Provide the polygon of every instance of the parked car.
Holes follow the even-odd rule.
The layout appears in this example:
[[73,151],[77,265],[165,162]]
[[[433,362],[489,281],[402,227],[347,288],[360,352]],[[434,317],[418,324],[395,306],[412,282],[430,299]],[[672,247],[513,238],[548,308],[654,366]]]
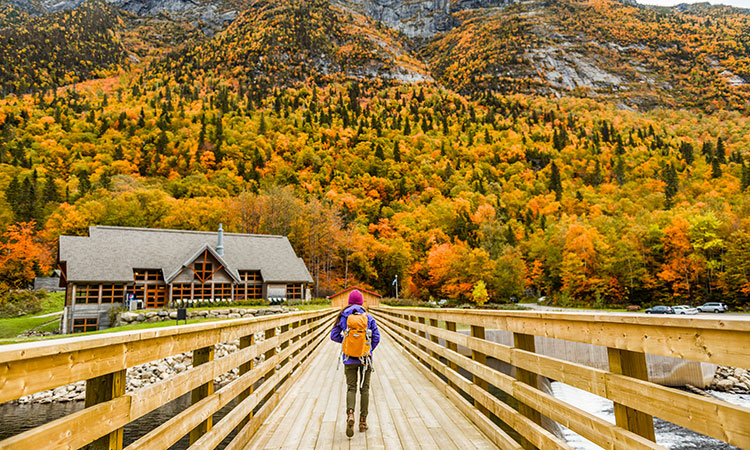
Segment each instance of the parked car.
[[726,304],[721,302],[709,302],[702,305],[697,308],[699,312],[709,312],[718,313],[725,312],[729,309]]
[[675,311],[671,308],[672,307],[659,305],[660,306],[655,306],[646,310],[645,313],[650,314],[675,314]]
[[697,314],[698,310],[695,308],[688,305],[678,305],[680,306],[676,306],[672,307],[676,315],[677,314],[688,315]]

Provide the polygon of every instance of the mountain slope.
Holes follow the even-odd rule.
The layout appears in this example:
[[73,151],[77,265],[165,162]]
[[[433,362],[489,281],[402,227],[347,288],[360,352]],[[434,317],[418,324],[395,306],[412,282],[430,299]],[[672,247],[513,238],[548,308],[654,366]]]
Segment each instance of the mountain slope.
[[187,48],[169,55],[164,62],[176,72],[177,79],[191,79],[193,71],[219,73],[234,78],[243,78],[264,86],[283,85],[303,81],[310,77],[322,80],[340,77],[371,78],[380,77],[410,82],[429,79],[426,68],[407,51],[392,30],[377,26],[364,16],[338,10],[326,0],[283,0],[272,2],[256,2],[222,33],[194,48]]
[[735,8],[704,6],[685,9],[646,8],[609,0],[524,1],[501,9],[479,9],[452,14],[459,25],[424,46],[423,54],[438,81],[463,92],[490,90],[565,95],[584,95],[614,99],[635,106],[650,107],[663,105],[714,108],[718,107],[745,108],[750,98],[750,16]]

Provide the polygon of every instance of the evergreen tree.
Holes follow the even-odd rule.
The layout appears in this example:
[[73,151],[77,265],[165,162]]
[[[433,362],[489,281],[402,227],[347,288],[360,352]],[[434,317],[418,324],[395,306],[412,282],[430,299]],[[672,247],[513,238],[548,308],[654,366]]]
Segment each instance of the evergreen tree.
[[750,185],[750,166],[745,165],[744,161],[742,161],[741,170],[741,191],[743,191],[747,190]]
[[259,135],[265,135],[267,128],[265,120],[264,114],[265,113],[261,112],[259,127],[258,132]]
[[721,137],[719,137],[718,139],[717,137],[716,152],[716,156],[719,162],[719,163],[724,164],[726,163],[726,150],[723,141]]
[[596,160],[595,165],[594,171],[590,178],[590,185],[595,186],[599,186],[603,180],[601,169],[601,165],[599,160]]
[[555,162],[551,162],[551,170],[549,184],[549,189],[555,192],[555,196],[557,201],[561,201],[562,191],[562,186],[560,173],[558,168]]
[[43,194],[43,199],[45,203],[55,203],[59,202],[59,194],[55,183],[53,177],[48,177],[45,184]]
[[411,133],[411,129],[410,125],[409,116],[407,115],[404,120],[404,128],[403,133],[406,135],[410,135]]
[[661,173],[662,179],[666,185],[664,190],[666,199],[665,202],[665,208],[670,209],[675,204],[673,200],[678,191],[678,180],[676,171],[671,164],[663,168]]
[[376,145],[375,153],[375,157],[380,160],[384,160],[386,158],[385,157],[382,146],[379,144]]
[[400,146],[398,141],[394,141],[393,154],[393,158],[395,162],[401,162]]
[[722,173],[721,167],[720,165],[719,158],[715,156],[712,160],[712,166],[711,177],[715,179],[721,177]]
[[692,144],[686,142],[682,142],[679,149],[683,159],[688,165],[692,164],[694,160],[694,150]]
[[622,158],[617,158],[616,163],[614,169],[614,177],[618,184],[623,185],[625,181],[625,170],[624,163]]

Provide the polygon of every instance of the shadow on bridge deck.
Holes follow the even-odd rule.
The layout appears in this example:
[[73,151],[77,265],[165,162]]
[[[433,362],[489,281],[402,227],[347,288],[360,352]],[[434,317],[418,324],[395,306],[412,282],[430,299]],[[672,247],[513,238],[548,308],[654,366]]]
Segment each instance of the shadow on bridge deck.
[[[331,341],[323,343],[299,380],[264,423],[245,449],[420,449],[493,449],[497,448],[480,430],[403,355],[387,334],[381,332],[382,342],[375,352],[375,371],[372,376],[368,422],[369,430],[363,434],[355,430],[355,436],[349,440],[345,435],[345,388],[343,367],[337,368],[336,360],[340,347]],[[359,414],[358,404],[355,415]]]

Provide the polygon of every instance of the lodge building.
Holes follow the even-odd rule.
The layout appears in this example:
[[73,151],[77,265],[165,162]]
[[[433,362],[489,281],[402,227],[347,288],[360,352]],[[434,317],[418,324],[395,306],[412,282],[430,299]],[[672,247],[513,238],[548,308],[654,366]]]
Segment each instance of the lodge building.
[[66,287],[65,306],[62,329],[64,333],[91,331],[109,327],[109,311],[112,307],[127,305],[133,302],[145,308],[162,308],[174,304],[223,303],[269,299],[288,300],[303,299],[308,286],[313,281],[302,259],[298,258],[287,238],[282,236],[224,233],[220,225],[218,232],[207,232],[100,226],[92,226],[87,237],[71,236],[60,236],[58,261],[61,271],[61,286]]

